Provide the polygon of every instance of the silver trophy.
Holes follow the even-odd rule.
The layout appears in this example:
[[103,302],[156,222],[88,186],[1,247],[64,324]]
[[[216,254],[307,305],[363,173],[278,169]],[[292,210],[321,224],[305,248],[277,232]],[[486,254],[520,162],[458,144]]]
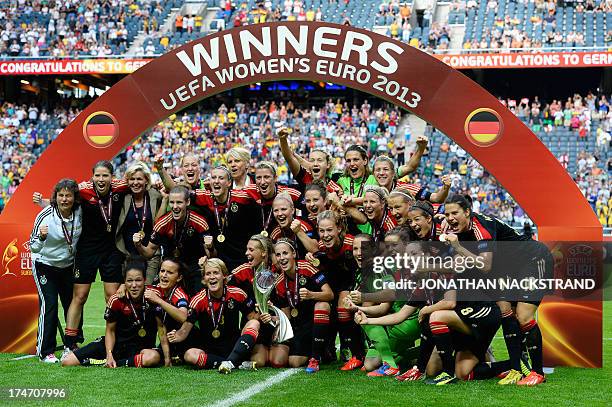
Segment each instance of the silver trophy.
[[279,308],[267,303],[272,291],[279,280],[280,276],[274,273],[262,264],[255,270],[255,277],[253,283],[253,290],[258,307],[261,313],[269,313],[278,317],[278,323],[275,324],[275,330],[273,336],[273,342],[280,343],[287,341],[293,337],[293,331],[288,317]]

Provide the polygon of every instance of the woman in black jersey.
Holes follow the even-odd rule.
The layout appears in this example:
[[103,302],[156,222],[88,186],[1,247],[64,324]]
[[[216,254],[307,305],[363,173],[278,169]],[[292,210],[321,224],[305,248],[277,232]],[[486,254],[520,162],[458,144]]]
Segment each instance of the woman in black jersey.
[[[458,245],[457,240],[518,242],[516,243],[506,243],[496,257],[497,261],[493,262],[492,248],[485,253],[486,263],[486,270],[494,279],[503,278],[543,278],[552,271],[552,258],[546,246],[518,233],[505,223],[493,217],[472,213],[470,203],[462,196],[456,195],[449,198],[445,206],[446,215],[450,233],[444,236],[454,246]],[[499,383],[532,386],[545,382],[542,367],[542,337],[534,317],[543,293],[524,291],[516,293],[498,292],[497,303],[501,310],[502,325],[510,359],[511,368],[508,374]],[[522,358],[521,337],[525,340],[532,366],[530,370]]]
[[164,333],[163,324],[155,314],[155,307],[146,301],[144,294],[145,290],[145,271],[143,262],[128,263],[125,272],[126,295],[121,298],[117,295],[112,295],[108,302],[104,317],[106,321],[106,331],[105,336],[65,356],[62,360],[62,366],[72,366],[98,364],[104,363],[105,367],[113,368],[122,366],[139,367],[149,367],[156,366],[159,361],[158,353],[151,350],[155,343],[155,334],[158,333],[162,348],[165,354],[169,354],[169,342]]

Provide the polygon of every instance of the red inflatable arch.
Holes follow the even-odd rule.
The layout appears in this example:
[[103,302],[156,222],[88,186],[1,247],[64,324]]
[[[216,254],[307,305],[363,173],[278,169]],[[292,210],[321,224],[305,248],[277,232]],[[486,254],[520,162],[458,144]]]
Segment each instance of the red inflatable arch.
[[[573,181],[556,159],[531,131],[493,96],[462,74],[427,54],[387,37],[357,28],[322,22],[281,22],[247,26],[217,33],[185,45],[151,62],[119,82],[85,109],[55,140],[31,169],[1,215],[1,247],[5,247],[0,272],[0,320],[4,329],[0,344],[2,352],[34,352],[37,323],[37,298],[29,267],[29,249],[27,242],[33,220],[39,208],[31,203],[33,191],[50,191],[57,180],[63,177],[88,179],[93,164],[100,159],[110,159],[144,131],[174,113],[206,97],[250,83],[291,79],[331,82],[360,90],[386,100],[419,116],[449,136],[490,171],[525,210],[537,225],[540,239],[550,241],[602,241],[602,229],[595,215]],[[539,316],[544,335],[547,364],[598,367],[602,365],[601,328],[601,303],[597,301],[576,303],[551,299],[542,304]],[[560,323],[568,320],[581,320],[580,329]]]

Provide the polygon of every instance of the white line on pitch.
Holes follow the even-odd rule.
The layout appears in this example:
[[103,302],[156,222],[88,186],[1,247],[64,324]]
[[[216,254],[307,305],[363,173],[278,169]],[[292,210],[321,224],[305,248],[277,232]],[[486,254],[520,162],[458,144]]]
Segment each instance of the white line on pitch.
[[213,407],[229,407],[246,400],[261,392],[274,385],[279,383],[297,372],[301,371],[301,369],[288,369],[269,378],[263,382],[254,385],[227,399],[218,401],[211,406]]
[[33,358],[37,356],[35,355],[23,355],[25,356],[21,356],[11,359],[11,360],[15,361],[22,360],[30,358]]

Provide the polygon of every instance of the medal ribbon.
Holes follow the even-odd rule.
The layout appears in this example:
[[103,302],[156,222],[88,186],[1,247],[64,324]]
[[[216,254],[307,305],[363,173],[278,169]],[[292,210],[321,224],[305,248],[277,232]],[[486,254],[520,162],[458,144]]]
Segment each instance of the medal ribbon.
[[355,197],[361,197],[362,195],[365,184],[365,175],[361,177],[361,182],[358,193],[357,195],[354,195],[354,182],[355,182],[351,177],[350,182],[350,195],[354,196]]
[[68,234],[68,231],[63,218],[58,208],[57,210],[57,214],[60,220],[61,225],[64,236],[66,242],[69,247],[70,252],[72,252],[72,246],[74,233],[75,221],[75,215],[73,211],[72,216],[72,224],[70,234]]
[[299,276],[297,265],[295,268],[295,293],[292,293],[289,288],[288,281],[288,277],[289,277],[285,272],[285,275],[284,282],[288,300],[291,308],[297,308],[299,301],[298,275]]
[[99,194],[94,184],[94,191],[98,199],[98,203],[100,211],[107,226],[111,226],[112,222],[112,197],[113,195],[112,190],[112,186],[108,196],[109,200],[108,205],[104,205],[102,199]]
[[226,295],[226,286],[224,285],[223,294],[221,298],[221,303],[219,311],[218,317],[215,318],[213,301],[212,301],[209,290],[207,290],[207,298],[209,311],[213,325],[213,330],[217,329],[220,323],[223,313],[225,305]]
[[[170,294],[166,299],[165,297],[166,302],[167,302],[172,305],[172,298],[175,293],[177,286],[175,286],[172,290]],[[162,323],[166,324],[165,323],[165,322],[167,315],[167,313],[164,309],[163,314]],[[163,308],[162,309],[163,311]]]
[[[261,208],[262,220],[264,220],[265,219],[262,230],[266,231],[267,230],[271,220],[273,210],[272,209],[272,205],[270,205],[270,211],[266,220],[263,202],[263,196],[262,199],[262,205],[259,207]],[[275,192],[274,194],[275,198],[278,193],[278,187],[279,186],[275,185]]]
[[215,212],[217,227],[218,225],[220,235],[223,235],[224,230],[227,223],[228,210],[229,210],[231,198],[231,191],[228,191],[228,195],[225,208],[223,211],[223,218],[220,218],[219,214],[218,203],[215,197],[212,195],[213,200],[214,212]]
[[144,231],[144,229],[146,222],[147,194],[148,196],[148,194],[145,192],[143,200],[144,200],[143,210],[142,215],[142,222],[141,222],[136,206],[134,196],[132,196],[132,205],[133,209],[139,228],[140,231]]
[[140,325],[140,326],[144,325],[144,324],[146,320],[146,316],[144,308],[145,308],[145,299],[143,294],[142,318],[142,324],[141,322],[136,311],[129,294],[126,295],[126,296],[136,321],[136,325]]
[[386,205],[384,207],[384,214],[382,219],[378,226],[373,226],[373,239],[376,243],[380,240],[380,236],[379,235],[382,230],[384,230],[384,224],[387,218],[388,213]]
[[[175,249],[180,249],[182,246],[182,242],[185,232],[188,221],[189,221],[190,213],[188,210],[186,214],[185,220],[181,228],[181,232],[179,237],[177,231],[177,222],[174,222],[174,233]],[[178,240],[177,238],[178,235]]]

